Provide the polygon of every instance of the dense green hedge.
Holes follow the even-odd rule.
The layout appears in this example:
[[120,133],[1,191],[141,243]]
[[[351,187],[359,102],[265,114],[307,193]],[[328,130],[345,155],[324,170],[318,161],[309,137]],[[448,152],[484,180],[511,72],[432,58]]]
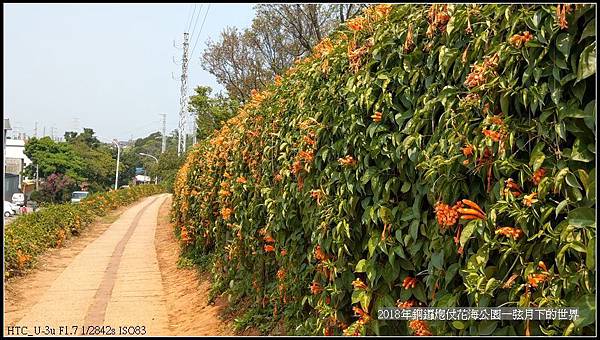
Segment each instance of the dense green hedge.
[[77,234],[96,219],[119,207],[127,205],[141,198],[163,192],[164,188],[159,185],[140,185],[128,188],[92,194],[77,204],[66,203],[49,205],[35,212],[19,216],[5,227],[4,240],[4,254],[5,276],[13,276],[34,265],[37,257],[50,247],[59,247],[65,239]]
[[[363,16],[351,20],[316,47],[313,55],[298,63],[254,99],[209,140],[196,146],[176,178],[173,206],[174,219],[188,255],[211,258],[214,290],[230,292],[233,301],[248,297],[254,302],[244,320],[283,321],[291,334],[426,334],[453,335],[594,334],[595,309],[595,202],[596,72],[595,5],[488,5],[400,5],[371,7]],[[399,305],[456,306],[578,306],[582,315],[577,321],[529,322],[389,322],[377,320],[377,308]]]

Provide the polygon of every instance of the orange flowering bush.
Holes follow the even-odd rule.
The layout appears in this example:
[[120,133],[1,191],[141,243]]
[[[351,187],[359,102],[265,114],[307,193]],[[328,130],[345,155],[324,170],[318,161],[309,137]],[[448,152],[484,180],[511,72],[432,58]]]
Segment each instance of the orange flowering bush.
[[[399,335],[424,334],[466,336],[489,332],[494,335],[525,334],[526,322],[463,322],[458,328],[447,322],[409,323],[388,322],[371,317],[380,308],[394,306],[397,301],[414,301],[427,306],[581,306],[581,321],[529,322],[529,335],[592,335],[595,324],[595,110],[595,6],[570,7],[565,30],[556,27],[555,5],[463,4],[372,6],[358,19],[352,19],[315,47],[314,54],[289,68],[277,82],[256,93],[237,115],[192,149],[176,180],[172,211],[175,226],[191,228],[196,239],[186,247],[186,255],[209,258],[214,293],[231,293],[232,303],[248,301],[247,319],[268,318],[294,335]],[[538,262],[553,263],[550,278],[533,286],[528,280],[530,274],[539,274]],[[227,245],[235,244],[240,255],[227,260]],[[240,186],[234,181],[241,176],[253,185]],[[284,279],[276,280],[280,268],[287,270]],[[236,210],[223,217],[223,208]],[[278,242],[264,242],[267,234]],[[285,284],[285,303],[280,289]]]

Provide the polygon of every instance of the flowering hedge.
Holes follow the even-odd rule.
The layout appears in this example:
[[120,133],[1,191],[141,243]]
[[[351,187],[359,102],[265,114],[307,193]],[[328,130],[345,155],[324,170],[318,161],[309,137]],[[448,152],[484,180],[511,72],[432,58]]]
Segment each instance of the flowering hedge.
[[[595,109],[595,5],[436,5],[376,5],[348,22],[314,48],[313,54],[295,65],[261,93],[255,92],[251,101],[219,131],[191,151],[176,180],[172,217],[188,254],[211,256],[214,289],[231,293],[233,299],[256,298],[252,309],[273,321],[283,320],[292,334],[462,335],[593,334],[595,325]],[[579,306],[581,317],[576,321],[403,322],[376,320],[379,307],[416,306],[519,306],[524,307]]]
[[97,217],[105,215],[116,208],[130,204],[140,198],[164,192],[164,188],[159,185],[140,185],[125,189],[91,194],[78,204],[65,203],[49,205],[40,210],[17,217],[14,221],[5,227],[4,238],[4,256],[5,276],[13,276],[21,273],[35,264],[35,259],[50,247],[60,247],[64,240],[74,235],[78,235],[81,230],[94,221]]

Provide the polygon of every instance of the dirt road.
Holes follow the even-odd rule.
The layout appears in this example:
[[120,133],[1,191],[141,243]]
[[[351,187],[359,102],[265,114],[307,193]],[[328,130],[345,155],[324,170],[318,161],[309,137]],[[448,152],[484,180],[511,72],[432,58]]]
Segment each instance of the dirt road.
[[[89,239],[87,245],[69,259],[69,252],[65,251],[66,259],[56,255],[55,264],[52,260],[44,266],[52,269],[45,274],[45,268],[41,268],[30,276],[9,284],[7,290],[13,299],[5,297],[5,304],[9,313],[5,312],[4,334],[63,335],[180,335],[178,325],[173,323],[173,319],[178,316],[183,301],[203,302],[205,306],[197,306],[213,310],[209,317],[214,326],[210,332],[225,334],[217,318],[215,306],[206,306],[206,290],[199,291],[199,281],[188,273],[187,288],[179,291],[172,286],[182,283],[175,279],[180,276],[175,263],[164,263],[159,266],[157,247],[161,252],[162,261],[176,262],[178,250],[169,225],[159,213],[168,214],[169,195],[164,194],[145,198],[122,213],[120,217],[94,239]],[[163,220],[161,235],[171,235],[171,239],[161,243],[160,247],[155,246],[157,222],[160,216]],[[186,328],[193,334],[196,330],[193,323]],[[10,326],[28,327],[18,329]],[[166,245],[170,245],[168,249],[163,249]]]

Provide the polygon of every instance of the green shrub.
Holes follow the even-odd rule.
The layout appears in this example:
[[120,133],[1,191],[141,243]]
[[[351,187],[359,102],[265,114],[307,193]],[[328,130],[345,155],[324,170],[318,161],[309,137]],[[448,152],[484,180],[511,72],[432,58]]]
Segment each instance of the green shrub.
[[48,248],[60,247],[64,240],[74,235],[78,235],[82,229],[94,221],[97,217],[102,216],[119,207],[133,203],[140,198],[164,192],[164,188],[159,185],[141,185],[113,191],[92,194],[77,204],[66,203],[62,204],[52,204],[34,212],[19,216],[11,223],[5,227],[4,242],[4,254],[5,276],[12,276],[20,274],[26,269],[34,266],[36,258],[41,255]]
[[[298,63],[245,106],[209,140],[196,146],[179,172],[174,189],[173,214],[176,231],[189,252],[214,255],[211,270],[217,290],[229,292],[234,299],[255,298],[251,314],[284,320],[290,332],[304,334],[367,334],[398,335],[434,333],[439,335],[594,334],[595,302],[595,71],[595,5],[487,5],[396,5],[371,7],[363,17],[352,19],[316,47],[313,55]],[[580,307],[579,321],[444,322],[413,323],[377,320],[377,308],[413,304],[442,307],[505,306]]]

